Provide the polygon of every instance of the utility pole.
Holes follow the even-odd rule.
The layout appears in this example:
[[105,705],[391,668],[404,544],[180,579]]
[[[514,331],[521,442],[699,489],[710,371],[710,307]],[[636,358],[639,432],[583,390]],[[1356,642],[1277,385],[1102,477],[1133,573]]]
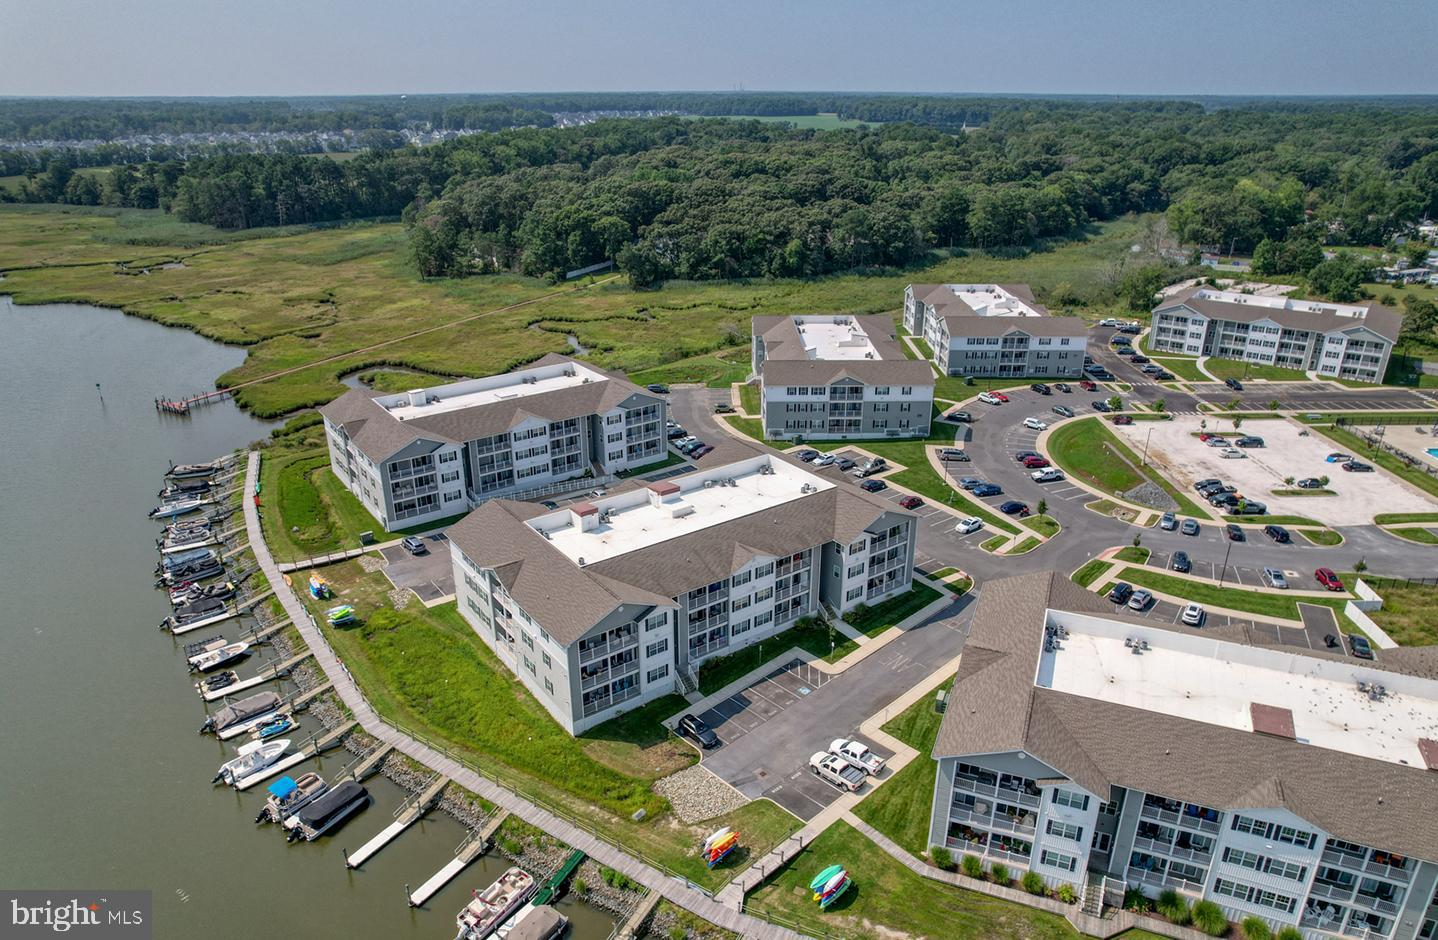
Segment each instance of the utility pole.
[[1148,451],[1153,428],[1151,425],[1146,435],[1144,450],[1141,461],[1141,464],[1146,466],[1147,451]]
[[1219,587],[1222,587],[1225,580],[1229,557],[1233,543],[1233,539],[1228,539],[1223,565],[1223,569],[1220,573],[1219,583]]

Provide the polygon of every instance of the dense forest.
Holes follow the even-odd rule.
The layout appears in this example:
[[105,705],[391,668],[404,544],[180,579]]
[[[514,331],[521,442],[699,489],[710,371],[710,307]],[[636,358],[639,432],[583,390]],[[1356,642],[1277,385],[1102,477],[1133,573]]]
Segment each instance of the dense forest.
[[[796,130],[779,123],[663,117],[603,120],[575,127],[525,127],[467,136],[439,144],[372,149],[344,162],[293,154],[223,153],[196,159],[126,164],[104,176],[82,173],[58,158],[28,180],[20,199],[166,209],[183,219],[234,228],[404,215],[418,269],[425,275],[463,275],[505,270],[549,276],[612,257],[638,286],[672,278],[815,275],[847,269],[907,265],[935,247],[1003,248],[1024,245],[1128,212],[1164,210],[1177,242],[1257,255],[1267,272],[1307,271],[1320,261],[1322,244],[1380,244],[1425,216],[1438,215],[1438,106],[1269,102],[1211,109],[1194,102],[936,98],[893,96],[646,95],[523,95],[524,114],[602,103],[630,110],[834,110],[886,123],[834,131]],[[293,107],[284,113],[297,122],[331,120],[337,111]],[[956,134],[944,125],[977,120],[984,126]],[[261,120],[239,102],[232,120]],[[442,99],[434,104],[440,117],[461,105]],[[351,113],[366,113],[370,99],[359,99]]]

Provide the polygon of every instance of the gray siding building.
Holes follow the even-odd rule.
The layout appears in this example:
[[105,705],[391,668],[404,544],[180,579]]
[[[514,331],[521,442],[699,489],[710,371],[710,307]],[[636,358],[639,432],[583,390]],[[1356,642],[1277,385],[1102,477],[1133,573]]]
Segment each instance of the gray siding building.
[[905,290],[903,320],[905,331],[923,338],[931,349],[934,366],[944,375],[987,377],[1081,377],[1086,352],[1088,325],[1081,317],[1052,317],[1046,308],[1036,303],[1027,284],[910,284]]
[[1190,628],[1115,611],[1112,604],[1054,572],[990,581],[980,599],[933,754],[938,763],[929,843],[1040,874],[1050,885],[1065,884],[1116,899],[1129,887],[1153,897],[1166,890],[1216,902],[1232,922],[1259,916],[1275,930],[1290,925],[1312,940],[1341,937],[1404,940],[1433,937],[1438,929],[1438,815],[1433,812],[1438,786],[1438,647],[1386,649],[1375,663],[1335,653],[1281,645],[1245,626]]
[[831,440],[835,439],[928,437],[933,406],[934,376],[927,363],[906,357],[896,338],[892,321],[885,316],[807,315],[788,317],[754,317],[752,323],[751,367],[760,382],[765,435],[777,439]]
[[567,481],[608,479],[612,474],[665,458],[666,401],[621,378],[560,355],[548,355],[529,367],[500,375],[389,395],[354,388],[322,408],[332,468],[339,479],[387,529],[413,526],[459,514],[491,498],[522,493],[535,495],[564,488]]

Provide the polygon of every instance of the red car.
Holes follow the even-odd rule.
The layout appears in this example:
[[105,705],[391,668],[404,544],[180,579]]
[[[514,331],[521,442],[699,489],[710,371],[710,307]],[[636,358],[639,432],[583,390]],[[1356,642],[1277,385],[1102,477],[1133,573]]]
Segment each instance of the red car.
[[1315,572],[1315,577],[1317,581],[1330,591],[1340,591],[1344,590],[1344,586],[1339,578],[1331,569],[1325,568],[1318,568]]
[[924,505],[924,501],[919,497],[911,495],[905,497],[899,501],[899,505],[903,508],[909,510],[915,509]]
[[995,398],[1004,403],[1008,403],[1010,399],[1004,392],[991,392],[991,395]]
[[1082,389],[1086,391],[1097,391],[1097,385],[1093,382],[1087,379],[1082,379],[1079,384]]
[[1040,469],[1050,466],[1050,461],[1041,456],[1026,457],[1023,461],[1023,466],[1027,469]]
[[1119,414],[1114,416],[1112,419],[1112,423],[1116,425],[1131,425],[1133,422],[1133,418],[1128,415]]

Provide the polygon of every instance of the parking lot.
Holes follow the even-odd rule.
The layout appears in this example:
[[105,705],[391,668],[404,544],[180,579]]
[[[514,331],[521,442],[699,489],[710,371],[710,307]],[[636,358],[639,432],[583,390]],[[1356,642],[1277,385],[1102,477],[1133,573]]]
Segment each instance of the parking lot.
[[[1431,512],[1434,502],[1380,471],[1353,475],[1325,458],[1339,449],[1333,442],[1296,423],[1281,419],[1247,421],[1235,432],[1230,421],[1214,417],[1206,418],[1209,431],[1218,432],[1230,442],[1244,435],[1262,436],[1266,446],[1240,449],[1242,459],[1223,459],[1223,448],[1210,446],[1196,437],[1205,419],[1195,416],[1178,416],[1168,422],[1145,422],[1113,427],[1137,453],[1146,450],[1149,462],[1160,469],[1178,487],[1191,494],[1194,480],[1216,477],[1234,485],[1243,496],[1266,503],[1269,514],[1299,516],[1338,526],[1370,524],[1375,514],[1394,512]],[[1276,496],[1269,491],[1286,487],[1285,478],[1325,477],[1338,496]]]
[[1266,410],[1273,401],[1278,401],[1282,410],[1323,412],[1353,410],[1412,409],[1433,408],[1433,402],[1418,391],[1388,387],[1340,389],[1326,382],[1286,382],[1282,383],[1253,381],[1243,383],[1242,391],[1235,391],[1218,382],[1192,385],[1194,397],[1211,404],[1226,405],[1237,398],[1241,409]]
[[382,570],[395,587],[413,591],[426,605],[455,594],[455,586],[447,537],[441,533],[422,538],[428,551],[421,555],[413,555],[398,544],[380,550],[386,564]]

